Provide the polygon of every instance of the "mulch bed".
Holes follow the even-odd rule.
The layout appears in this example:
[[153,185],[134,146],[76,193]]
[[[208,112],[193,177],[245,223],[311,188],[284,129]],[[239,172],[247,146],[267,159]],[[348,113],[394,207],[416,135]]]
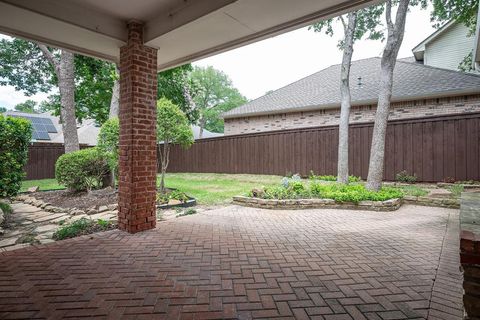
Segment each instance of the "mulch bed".
[[117,193],[111,187],[99,190],[95,190],[89,193],[85,192],[80,192],[74,193],[64,190],[40,192],[33,193],[33,195],[36,199],[41,200],[54,206],[64,208],[77,208],[81,210],[85,210],[89,208],[103,206],[117,203]]

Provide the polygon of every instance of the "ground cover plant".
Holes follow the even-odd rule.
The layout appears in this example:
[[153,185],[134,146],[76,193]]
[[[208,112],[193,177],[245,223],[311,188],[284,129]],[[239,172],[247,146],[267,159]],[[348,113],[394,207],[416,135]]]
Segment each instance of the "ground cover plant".
[[254,196],[266,199],[304,199],[309,198],[332,199],[338,202],[351,202],[356,203],[367,200],[374,201],[383,201],[398,198],[403,198],[404,193],[400,188],[384,187],[377,191],[367,190],[363,184],[357,183],[352,183],[347,185],[335,183],[328,184],[313,180],[309,182],[302,181],[294,177],[290,179],[284,177],[281,184],[260,189],[255,189],[250,192],[248,196]]
[[[333,175],[314,175],[316,174],[312,171],[311,170],[309,177],[309,178],[313,180],[328,181],[337,181],[337,176]],[[361,181],[361,178],[356,176],[351,175],[348,177],[348,181],[349,183],[353,182],[357,182]]]
[[57,240],[61,240],[65,239],[93,233],[101,231],[104,231],[116,228],[115,224],[111,222],[100,219],[96,221],[90,219],[82,218],[71,223],[64,225],[53,234],[53,239]]

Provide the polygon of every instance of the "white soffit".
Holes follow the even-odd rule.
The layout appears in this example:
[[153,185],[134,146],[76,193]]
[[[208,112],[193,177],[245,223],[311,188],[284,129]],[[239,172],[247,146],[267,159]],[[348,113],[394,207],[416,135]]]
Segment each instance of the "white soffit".
[[118,62],[119,58],[119,48],[126,43],[126,22],[133,19],[145,22],[145,44],[159,49],[158,56],[158,66],[159,70],[182,64],[266,38],[307,25],[317,20],[334,16],[360,7],[380,2],[376,0],[192,0],[0,0],[0,32],[60,47],[84,54]]

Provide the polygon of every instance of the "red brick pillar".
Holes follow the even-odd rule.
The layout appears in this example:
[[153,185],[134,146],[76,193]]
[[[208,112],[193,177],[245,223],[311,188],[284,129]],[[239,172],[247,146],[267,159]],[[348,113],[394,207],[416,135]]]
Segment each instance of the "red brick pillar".
[[119,196],[118,223],[119,229],[132,233],[154,228],[156,224],[156,209],[155,205],[157,160],[156,147],[156,106],[157,84],[157,50],[143,45],[143,24],[131,21],[128,25],[128,37],[127,44],[120,49],[120,105],[119,118],[120,122],[119,161]]

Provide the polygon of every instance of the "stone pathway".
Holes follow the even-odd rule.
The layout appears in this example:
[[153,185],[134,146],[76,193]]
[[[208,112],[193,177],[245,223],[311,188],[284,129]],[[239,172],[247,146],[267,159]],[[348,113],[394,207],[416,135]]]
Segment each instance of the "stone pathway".
[[7,226],[4,230],[4,232],[0,237],[0,252],[13,250],[28,246],[35,244],[42,244],[54,242],[52,238],[54,232],[63,225],[84,218],[95,220],[101,219],[110,221],[116,219],[117,215],[117,211],[106,211],[90,215],[83,214],[79,215],[74,215],[67,212],[49,212],[35,206],[21,202],[15,202],[11,204],[13,212],[9,218]]

